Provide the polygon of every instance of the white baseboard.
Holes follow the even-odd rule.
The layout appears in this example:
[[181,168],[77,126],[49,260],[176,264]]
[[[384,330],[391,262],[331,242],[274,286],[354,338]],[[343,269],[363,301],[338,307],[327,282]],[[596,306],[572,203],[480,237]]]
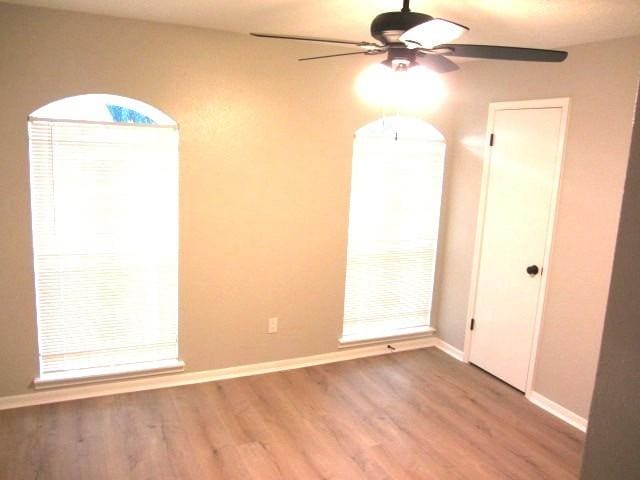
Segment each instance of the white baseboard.
[[[581,431],[586,432],[588,421],[584,418],[556,403],[544,396],[533,391],[526,395],[527,399],[536,405]],[[438,338],[436,340],[435,347],[441,350],[459,361],[464,361],[464,352]]]
[[[4,397],[0,398],[0,410],[117,394],[194,384],[288,370],[373,356],[430,347],[436,347],[459,361],[463,361],[463,352],[438,338],[431,336],[414,339],[400,340],[372,345],[343,348],[334,352],[303,357],[203,371],[171,374],[100,383],[95,383]],[[584,432],[587,428],[587,420],[536,392],[531,392],[526,396],[531,402],[578,429]],[[390,344],[396,350],[391,350],[386,346]]]
[[463,361],[464,353],[463,351],[438,338],[435,345],[436,347],[449,355],[459,361]]
[[576,428],[586,433],[588,423],[587,419],[582,417],[562,406],[542,395],[536,392],[532,391],[526,395],[529,401]]
[[[335,352],[268,362],[204,371],[180,373],[97,384],[90,384],[4,397],[0,398],[0,410],[116,394],[164,388],[275,372],[360,358],[436,346],[438,341],[436,337],[431,336],[413,339],[390,341],[379,344],[348,348],[342,348]],[[391,345],[395,350],[389,349],[386,345]]]

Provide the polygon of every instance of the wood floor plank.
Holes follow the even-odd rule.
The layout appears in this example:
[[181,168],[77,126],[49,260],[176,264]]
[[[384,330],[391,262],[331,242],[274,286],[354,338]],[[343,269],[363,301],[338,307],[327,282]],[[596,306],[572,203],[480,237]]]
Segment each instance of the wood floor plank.
[[225,396],[233,405],[245,405],[236,411],[235,415],[240,426],[250,439],[263,445],[266,450],[270,452],[277,468],[283,473],[283,478],[300,478],[319,479],[323,477],[316,471],[305,450],[301,449],[289,430],[289,426],[286,421],[278,416],[276,412],[269,407],[265,408],[262,407],[263,400],[256,394],[250,383],[250,379],[220,381],[220,389],[224,391]]
[[[388,379],[391,388],[401,393],[406,397],[417,398],[416,406],[417,410],[424,410],[426,405],[432,406],[424,413],[429,416],[438,416],[449,423],[465,438],[471,441],[473,446],[481,451],[495,463],[501,465],[501,470],[509,473],[510,478],[525,478],[545,477],[553,474],[553,478],[566,478],[566,472],[563,473],[549,453],[535,437],[524,435],[507,423],[504,416],[497,416],[493,413],[504,406],[505,401],[498,401],[488,408],[482,408],[478,402],[461,403],[456,396],[451,394],[451,389],[445,388],[443,382],[432,382],[433,387],[428,394],[421,390],[405,388],[404,379],[413,377],[417,375],[396,375],[408,363],[403,361]],[[522,396],[504,385],[504,391],[505,396]],[[481,389],[477,395],[482,396]],[[490,449],[485,447],[491,445]]]
[[528,402],[522,394],[475,367],[454,360],[436,349],[424,349],[258,376],[4,411],[0,415],[0,480],[29,479],[65,480],[82,479],[241,479],[278,480],[282,479],[423,480],[577,479],[585,435]]
[[297,398],[288,387],[288,383],[283,375],[272,375],[255,376],[249,380],[260,401],[258,404],[261,411],[265,416],[272,415],[277,418],[277,422],[284,424],[293,441],[316,472],[323,478],[339,478],[366,479],[353,460],[343,453],[334,437],[319,427],[321,422],[315,425],[302,415],[297,408]]
[[[415,370],[411,370],[410,375],[415,375],[436,386],[434,390],[440,390],[440,394],[435,403],[441,405],[456,405],[456,414],[462,418],[471,418],[477,428],[488,432],[504,442],[504,447],[519,452],[526,450],[528,454],[524,459],[540,468],[551,468],[557,478],[570,478],[581,460],[583,434],[530,403],[522,404],[522,394],[500,382],[491,376],[475,368],[459,364],[453,367],[466,367],[454,374],[433,381],[418,374]],[[414,361],[408,356],[402,364],[402,368],[413,365],[425,372],[420,362]],[[478,388],[474,382],[480,380],[487,388]],[[556,464],[552,459],[562,455],[562,462]],[[565,468],[564,475],[557,471],[557,465]],[[454,388],[451,382],[457,382]]]

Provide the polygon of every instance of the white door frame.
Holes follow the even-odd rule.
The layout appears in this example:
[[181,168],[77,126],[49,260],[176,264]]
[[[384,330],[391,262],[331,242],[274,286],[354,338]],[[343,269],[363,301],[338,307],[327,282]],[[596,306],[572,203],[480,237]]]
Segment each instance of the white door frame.
[[564,161],[570,101],[569,97],[535,100],[500,102],[490,103],[486,134],[481,188],[478,213],[471,280],[466,324],[463,362],[469,362],[471,341],[471,334],[470,327],[475,307],[483,232],[488,191],[489,167],[491,156],[490,137],[493,132],[494,120],[497,111],[502,110],[556,108],[561,108],[562,112],[557,155],[558,159],[552,187],[551,209],[549,219],[543,263],[541,287],[538,296],[537,309],[534,322],[534,332],[532,350],[527,376],[525,394],[528,398],[533,388],[534,371],[546,299],[546,290],[553,236],[555,229],[558,200]]

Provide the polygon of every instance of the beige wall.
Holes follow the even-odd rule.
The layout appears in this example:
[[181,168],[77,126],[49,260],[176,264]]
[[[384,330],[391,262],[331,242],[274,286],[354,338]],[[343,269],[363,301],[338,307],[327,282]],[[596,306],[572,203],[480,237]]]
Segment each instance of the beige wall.
[[[28,392],[37,367],[29,198],[26,116],[51,100],[82,93],[107,92],[136,98],[162,109],[179,122],[181,130],[181,196],[180,349],[189,370],[193,371],[335,351],[342,315],[352,132],[381,114],[360,104],[351,89],[357,72],[371,60],[338,59],[298,65],[293,59],[307,54],[333,52],[332,47],[280,42],[207,30],[11,6],[0,3],[0,139],[0,306],[0,396]],[[549,295],[535,386],[539,392],[584,416],[588,410],[602,325],[629,142],[634,90],[640,65],[639,38],[571,48],[569,61],[560,65],[535,65],[493,62],[467,62],[460,73],[447,75],[453,93],[447,109],[428,119],[449,139],[440,259],[433,317],[445,341],[462,348],[481,169],[482,141],[489,102],[569,95],[573,100],[566,165],[550,274]],[[267,317],[280,316],[280,334],[265,335]]]
[[453,87],[459,93],[456,97],[452,161],[446,187],[445,216],[446,242],[441,269],[438,326],[441,338],[459,348],[463,347],[487,115],[489,102],[557,97],[571,97],[571,106],[566,153],[548,281],[548,292],[534,383],[534,390],[582,416],[588,415],[598,357],[630,141],[636,84],[640,75],[640,37],[569,48],[569,59],[561,64],[540,64],[481,62],[465,63],[463,75],[458,76],[459,83]]
[[630,480],[640,478],[640,456],[637,449],[640,444],[640,417],[638,407],[640,395],[640,323],[638,319],[640,308],[640,284],[637,279],[640,268],[640,126],[640,102],[636,107],[635,125],[624,195],[611,284],[605,322],[599,363],[582,468],[582,480],[594,480],[605,479]]
[[[140,99],[168,113],[180,124],[181,176],[180,350],[189,371],[209,369],[335,351],[342,318],[352,135],[356,129],[380,116],[378,110],[363,108],[353,94],[352,85],[357,72],[372,59],[338,59],[297,64],[296,57],[335,52],[336,47],[261,39],[207,30],[11,6],[0,3],[0,227],[0,396],[27,392],[37,370],[37,359],[30,222],[26,115],[46,103],[66,96],[95,92],[113,93]],[[280,317],[280,333],[266,335],[267,317]],[[445,122],[426,118],[447,134]]]

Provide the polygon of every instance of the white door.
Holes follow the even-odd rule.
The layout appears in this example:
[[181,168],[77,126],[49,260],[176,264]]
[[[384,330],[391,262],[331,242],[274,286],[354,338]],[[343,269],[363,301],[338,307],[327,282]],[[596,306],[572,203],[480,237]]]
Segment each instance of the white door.
[[496,108],[492,114],[493,138],[484,178],[484,210],[478,226],[481,230],[476,270],[477,274],[470,335],[469,360],[520,390],[525,390],[535,334],[536,319],[541,303],[542,270],[547,250],[552,213],[555,208],[555,189],[561,153],[559,148],[563,126],[563,107],[548,108]]

